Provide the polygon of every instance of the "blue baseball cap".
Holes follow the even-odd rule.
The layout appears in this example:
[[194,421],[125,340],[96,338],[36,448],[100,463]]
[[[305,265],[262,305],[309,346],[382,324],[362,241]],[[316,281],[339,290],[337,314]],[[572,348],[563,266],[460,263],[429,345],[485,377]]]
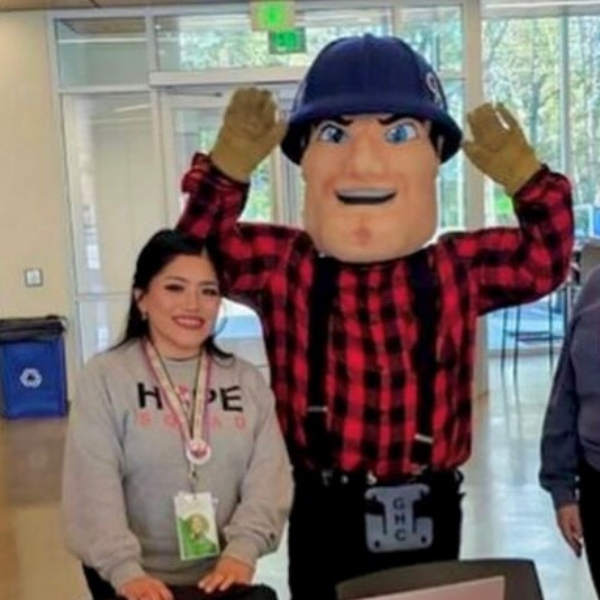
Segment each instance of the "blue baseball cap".
[[282,151],[293,162],[299,165],[304,150],[303,143],[311,123],[325,119],[354,114],[373,114],[382,113],[399,115],[432,122],[432,132],[444,138],[441,153],[442,162],[446,161],[458,151],[462,137],[461,129],[449,114],[446,98],[440,81],[433,69],[425,59],[402,40],[396,37],[367,35],[341,38],[326,45],[317,56],[299,86],[290,115],[287,133],[281,144]]

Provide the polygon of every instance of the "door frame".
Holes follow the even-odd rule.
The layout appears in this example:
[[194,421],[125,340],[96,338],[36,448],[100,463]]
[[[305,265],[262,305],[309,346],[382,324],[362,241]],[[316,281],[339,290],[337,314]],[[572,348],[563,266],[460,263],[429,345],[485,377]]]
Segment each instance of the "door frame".
[[[168,223],[175,223],[181,213],[182,205],[179,184],[182,173],[177,171],[173,111],[180,109],[204,109],[214,111],[224,110],[230,95],[236,88],[253,86],[272,91],[278,98],[281,112],[285,113],[290,108],[298,84],[306,71],[305,67],[270,68],[216,70],[188,73],[173,73],[169,72],[151,73],[150,78],[155,94],[159,127],[158,136],[159,150],[163,167],[164,194]],[[301,199],[299,198],[297,180],[299,173],[295,166],[284,160],[280,151],[276,151],[269,157],[272,183],[273,222],[289,225],[297,225],[299,221]]]

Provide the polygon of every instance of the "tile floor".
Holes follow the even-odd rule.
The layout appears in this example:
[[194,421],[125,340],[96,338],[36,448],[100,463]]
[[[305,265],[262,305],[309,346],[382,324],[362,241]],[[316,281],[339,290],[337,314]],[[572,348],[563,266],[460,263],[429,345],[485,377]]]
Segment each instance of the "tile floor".
[[[520,365],[517,382],[509,368],[503,377],[495,360],[490,365],[491,390],[489,397],[478,402],[475,413],[475,433],[473,457],[465,467],[466,488],[463,557],[526,557],[535,559],[547,600],[595,600],[585,562],[572,556],[559,537],[549,499],[537,486],[539,432],[550,380],[548,358],[527,359]],[[0,421],[0,599],[5,600],[84,600],[87,596],[77,563],[62,547],[58,509],[61,460],[65,423],[62,419],[37,421]],[[285,585],[285,550],[283,545],[279,552],[263,560],[259,569],[259,576],[279,591],[281,600],[289,600]]]

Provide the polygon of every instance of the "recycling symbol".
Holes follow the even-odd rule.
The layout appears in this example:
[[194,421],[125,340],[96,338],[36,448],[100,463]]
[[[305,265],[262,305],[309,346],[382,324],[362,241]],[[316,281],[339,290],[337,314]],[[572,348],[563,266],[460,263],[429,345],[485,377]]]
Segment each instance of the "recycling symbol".
[[38,369],[32,368],[25,368],[22,372],[20,376],[20,381],[23,386],[27,388],[38,388],[42,383],[42,376]]

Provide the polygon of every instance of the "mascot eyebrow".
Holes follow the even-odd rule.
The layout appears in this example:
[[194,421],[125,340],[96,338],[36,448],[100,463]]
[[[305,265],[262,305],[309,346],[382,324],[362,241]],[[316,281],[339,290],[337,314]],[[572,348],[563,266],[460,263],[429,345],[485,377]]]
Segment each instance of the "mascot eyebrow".
[[[345,126],[349,126],[357,120],[356,118],[343,116],[336,116],[334,117],[321,119],[313,123],[313,129],[323,123],[327,122],[327,123],[331,122]],[[423,122],[428,121],[425,119],[419,119],[409,115],[397,114],[392,114],[392,115],[376,119],[380,124],[385,126],[404,119]]]

